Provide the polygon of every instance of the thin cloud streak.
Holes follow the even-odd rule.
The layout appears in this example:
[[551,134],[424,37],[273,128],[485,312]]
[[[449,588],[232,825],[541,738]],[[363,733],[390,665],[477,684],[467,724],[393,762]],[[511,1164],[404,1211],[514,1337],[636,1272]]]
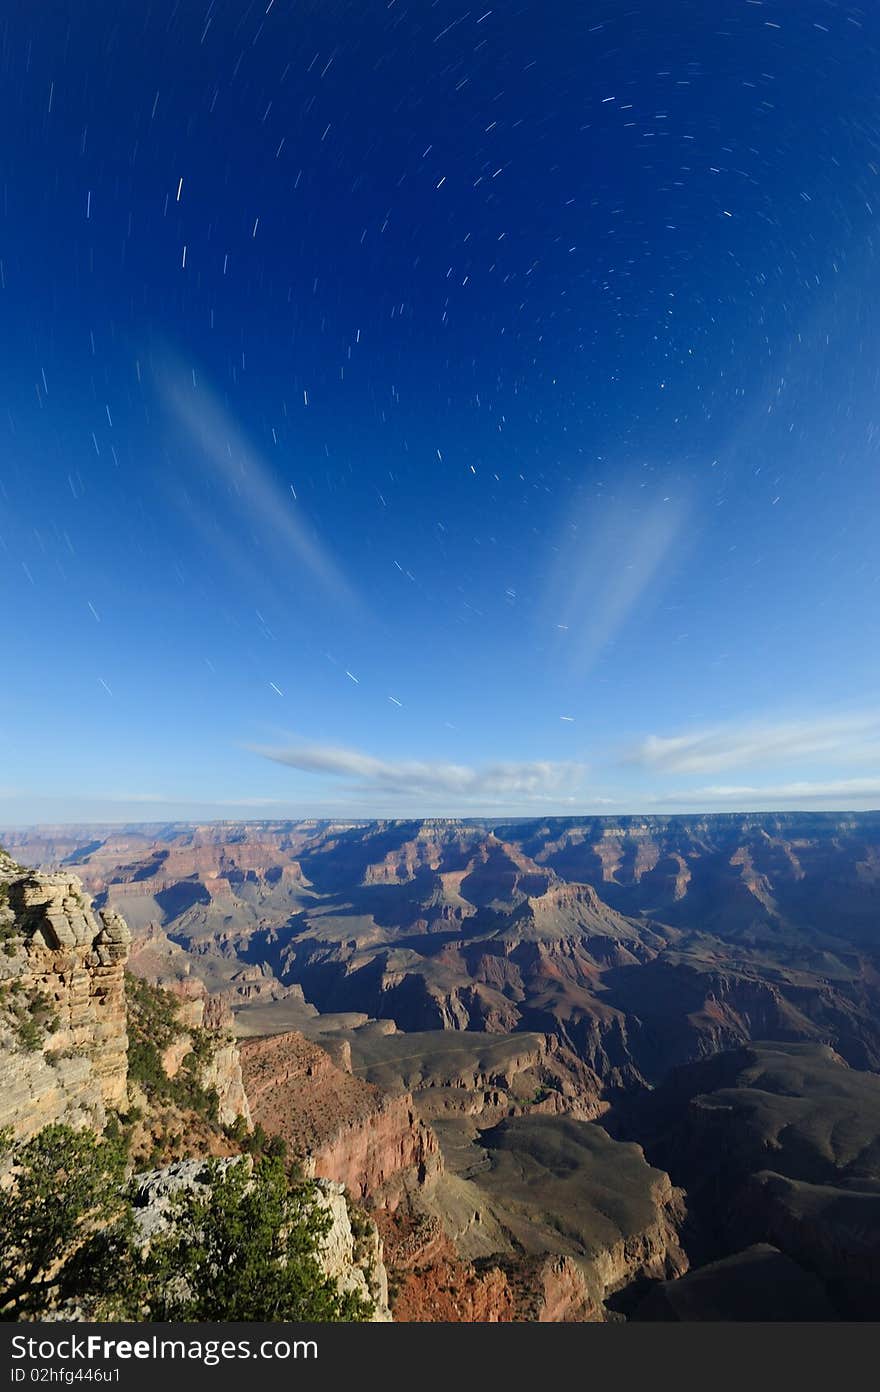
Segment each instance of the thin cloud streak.
[[[220,480],[225,484],[235,507],[249,519],[259,540],[280,550],[285,561],[292,560],[307,571],[330,599],[351,609],[361,603],[327,548],[304,524],[290,495],[279,484],[268,465],[255,450],[213,391],[194,385],[193,374],[170,360],[156,374],[162,401],[208,459]],[[236,525],[241,526],[240,514]]]
[[566,521],[548,591],[546,621],[566,637],[559,642],[560,652],[567,653],[573,669],[583,675],[617,638],[650,590],[669,571],[669,557],[682,542],[688,510],[682,500],[669,497],[653,500],[633,481],[613,497],[597,500]]
[[828,757],[849,762],[880,759],[880,711],[846,716],[823,716],[814,718],[711,728],[671,737],[648,736],[627,755],[626,762],[662,772],[680,774],[709,774],[737,768],[745,768],[799,760]]
[[843,810],[847,804],[859,803],[863,811],[869,807],[880,807],[880,773],[866,777],[820,781],[805,780],[768,786],[724,785],[697,788],[646,797],[641,801],[653,805],[687,805],[688,810],[696,812],[721,805],[735,804],[737,810],[747,811],[757,807],[783,810],[783,804],[793,804],[797,807],[819,803],[834,803],[836,810]]

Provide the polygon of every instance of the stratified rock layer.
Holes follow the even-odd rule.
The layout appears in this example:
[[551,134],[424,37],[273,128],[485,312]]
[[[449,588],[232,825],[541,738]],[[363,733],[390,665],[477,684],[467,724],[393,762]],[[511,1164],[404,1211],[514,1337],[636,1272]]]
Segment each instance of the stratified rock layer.
[[29,1137],[54,1120],[103,1126],[108,1109],[122,1105],[126,1098],[127,1040],[123,977],[130,936],[124,920],[111,909],[94,915],[76,877],[66,873],[47,875],[24,872],[5,856],[0,859],[0,924],[4,946],[0,956],[0,1064],[5,1079],[0,1100],[0,1128],[9,1126],[17,1137]]
[[252,1118],[272,1134],[282,1135],[293,1153],[304,1157],[312,1174],[342,1182],[354,1196],[394,1204],[406,1186],[421,1183],[439,1166],[439,1152],[432,1130],[417,1117],[409,1094],[392,1096],[336,1066],[325,1051],[297,1032],[241,1042],[243,1072]]

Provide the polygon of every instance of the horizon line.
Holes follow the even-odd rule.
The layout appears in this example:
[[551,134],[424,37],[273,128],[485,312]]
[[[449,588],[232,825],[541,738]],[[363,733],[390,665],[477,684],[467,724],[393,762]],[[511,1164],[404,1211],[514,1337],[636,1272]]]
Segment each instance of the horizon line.
[[0,823],[0,833],[45,829],[128,827],[160,828],[170,826],[209,826],[242,825],[265,826],[281,823],[308,824],[331,824],[344,822],[356,825],[424,823],[489,824],[502,822],[581,821],[586,820],[619,821],[646,818],[669,820],[694,817],[793,816],[831,817],[880,815],[880,808],[796,808],[779,808],[705,809],[673,812],[643,811],[614,813],[606,812],[523,814],[461,816],[440,814],[397,816],[359,816],[340,814],[333,816],[307,816],[281,815],[269,818],[233,817],[204,818],[164,818],[152,821],[131,819],[108,819],[32,822]]

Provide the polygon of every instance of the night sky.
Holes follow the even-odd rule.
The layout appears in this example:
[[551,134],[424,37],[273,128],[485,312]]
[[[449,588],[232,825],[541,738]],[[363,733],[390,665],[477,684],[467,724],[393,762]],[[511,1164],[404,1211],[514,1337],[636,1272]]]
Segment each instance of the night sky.
[[424,0],[162,0],[16,3],[0,9],[0,583],[3,599],[0,701],[0,822],[237,817],[649,811],[880,806],[880,472],[880,10],[821,0],[467,4]]

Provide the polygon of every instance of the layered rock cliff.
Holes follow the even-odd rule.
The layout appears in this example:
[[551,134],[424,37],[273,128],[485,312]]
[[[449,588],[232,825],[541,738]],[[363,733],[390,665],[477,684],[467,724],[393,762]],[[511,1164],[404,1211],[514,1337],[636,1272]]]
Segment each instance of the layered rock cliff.
[[[94,910],[79,879],[67,872],[44,874],[26,870],[0,851],[0,1063],[5,1077],[0,1104],[0,1129],[9,1126],[17,1137],[31,1136],[48,1123],[60,1121],[102,1129],[111,1111],[125,1112],[129,1104],[130,991],[125,990],[130,934],[124,919],[112,909]],[[169,1039],[160,1052],[161,1069],[172,1080],[199,1044],[196,1070],[199,1087],[217,1096],[217,1123],[228,1126],[241,1116],[250,1124],[231,1012],[194,978],[175,987],[176,1018]]]
[[427,1121],[453,1115],[479,1116],[481,1126],[521,1112],[566,1113],[584,1120],[596,1119],[608,1106],[601,1099],[602,1082],[573,1052],[560,1045],[555,1036],[536,1033],[488,1034],[477,1031],[398,1032],[385,1022],[372,1022],[350,1032],[346,1038],[354,1073],[391,1093],[411,1092],[419,1115]]
[[678,1235],[685,1215],[684,1197],[664,1171],[649,1167],[640,1146],[614,1141],[601,1126],[564,1117],[529,1115],[509,1118],[490,1129],[472,1134],[465,1123],[445,1122],[439,1130],[449,1174],[437,1184],[436,1206],[460,1256],[478,1261],[491,1257],[505,1270],[516,1297],[517,1319],[607,1319],[606,1302],[610,1295],[636,1281],[680,1275],[689,1265]]
[[123,979],[130,935],[123,918],[109,909],[93,914],[78,878],[69,874],[39,875],[25,870],[0,853],[0,1065],[5,1080],[0,1101],[0,1127],[11,1127],[17,1137],[31,1136],[52,1120],[103,1127],[108,1110],[125,1104],[127,1076],[127,1037]]
[[563,1117],[534,1114],[510,1118],[482,1132],[462,1118],[437,1124],[446,1169],[410,1202],[407,1211],[384,1219],[387,1258],[396,1290],[395,1319],[602,1322],[619,1317],[609,1308],[609,1299],[635,1284],[678,1277],[689,1267],[679,1234],[685,1216],[684,1197],[665,1173],[649,1166],[639,1146],[616,1143],[600,1126]]
[[421,1184],[440,1167],[439,1151],[433,1131],[416,1114],[409,1093],[392,1096],[337,1066],[327,1052],[295,1031],[284,1035],[242,1041],[241,1050],[244,1080],[253,1119],[270,1133],[283,1136],[292,1152],[302,1157],[310,1174],[342,1182],[355,1197],[395,1205],[406,1186]]

